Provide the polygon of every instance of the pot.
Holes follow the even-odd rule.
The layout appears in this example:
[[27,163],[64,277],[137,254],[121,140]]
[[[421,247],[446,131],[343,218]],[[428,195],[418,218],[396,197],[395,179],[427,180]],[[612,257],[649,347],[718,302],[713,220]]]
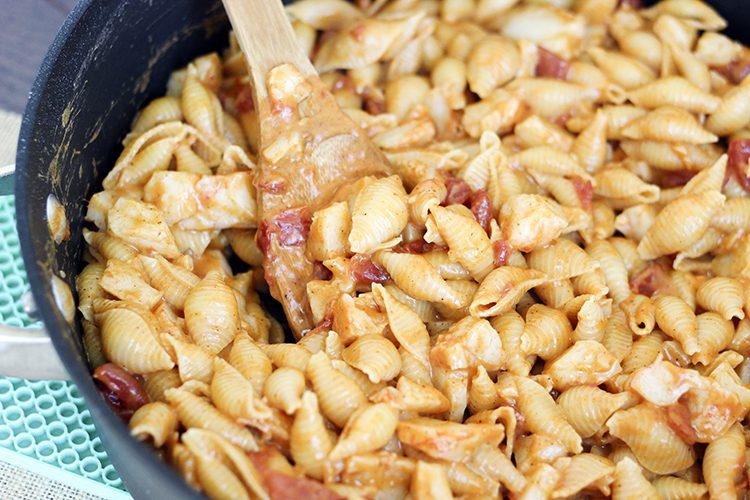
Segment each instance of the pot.
[[[65,21],[40,68],[25,111],[19,140],[15,180],[17,227],[34,302],[46,329],[38,331],[8,327],[0,327],[0,373],[29,378],[66,378],[76,383],[87,403],[105,447],[129,491],[136,498],[205,498],[187,486],[178,473],[158,458],[152,448],[131,438],[126,425],[112,412],[94,385],[81,340],[80,319],[69,322],[57,304],[52,285],[56,275],[74,291],[74,278],[82,267],[82,230],[85,205],[117,158],[135,112],[151,99],[163,95],[170,72],[199,55],[226,46],[229,25],[219,0],[81,0]],[[750,16],[744,15],[745,0],[712,0],[708,1],[729,21],[728,34],[750,45]],[[46,209],[50,194],[63,205],[70,227],[70,238],[56,245],[47,229]],[[11,186],[7,171],[1,171],[0,191]]]

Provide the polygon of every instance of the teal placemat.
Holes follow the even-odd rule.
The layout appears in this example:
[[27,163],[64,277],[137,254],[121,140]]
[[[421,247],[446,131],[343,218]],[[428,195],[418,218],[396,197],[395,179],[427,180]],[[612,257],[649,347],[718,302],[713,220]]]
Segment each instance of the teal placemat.
[[[89,411],[76,386],[72,383],[60,381],[31,381],[14,378],[0,377],[0,458],[19,466],[96,495],[114,499],[130,498],[119,476],[110,461],[97,434]],[[24,312],[20,298],[29,288],[15,228],[15,199],[11,196],[1,196],[0,201],[0,323],[17,326],[40,326],[39,322],[30,319]]]

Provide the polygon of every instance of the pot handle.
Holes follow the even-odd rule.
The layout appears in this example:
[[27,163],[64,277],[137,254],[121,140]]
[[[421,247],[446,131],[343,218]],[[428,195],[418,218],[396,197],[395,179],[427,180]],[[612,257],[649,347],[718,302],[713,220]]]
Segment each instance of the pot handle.
[[[0,324],[0,375],[4,376],[17,377],[35,380],[68,380],[69,376],[53,345],[49,336],[44,328],[24,328]],[[0,195],[9,195],[13,194],[15,165],[0,166]],[[37,310],[30,292],[26,292],[22,297],[23,308],[29,317],[37,318]]]
[[[32,328],[25,328],[6,325],[0,325],[0,375],[35,380],[68,380],[69,376],[52,343],[44,327]],[[36,309],[30,292],[26,292],[22,297],[24,309],[30,317],[36,317]]]
[[15,164],[9,164],[11,165],[0,166],[0,195],[10,195],[14,194],[14,178]]

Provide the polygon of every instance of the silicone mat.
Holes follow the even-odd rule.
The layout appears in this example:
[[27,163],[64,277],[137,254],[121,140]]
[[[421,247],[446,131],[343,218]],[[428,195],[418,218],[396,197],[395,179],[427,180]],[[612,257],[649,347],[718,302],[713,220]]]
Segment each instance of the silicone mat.
[[[75,385],[65,381],[30,381],[21,379],[0,377],[0,459],[93,494],[112,499],[130,499],[119,476],[110,461],[95,430],[89,410]],[[0,201],[0,323],[17,326],[40,326],[39,322],[30,319],[24,312],[20,298],[29,288],[22,260],[15,224],[15,204],[13,196],[1,196]]]

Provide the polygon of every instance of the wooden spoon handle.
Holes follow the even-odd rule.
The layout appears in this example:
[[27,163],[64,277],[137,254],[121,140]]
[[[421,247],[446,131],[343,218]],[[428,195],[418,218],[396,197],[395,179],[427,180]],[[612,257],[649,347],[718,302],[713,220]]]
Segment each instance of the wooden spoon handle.
[[294,33],[280,0],[222,0],[241,48],[248,60],[257,98],[264,99],[267,95],[265,80],[268,71],[279,64],[290,63],[297,67],[300,72],[308,76],[318,75],[308,58],[299,47]]

